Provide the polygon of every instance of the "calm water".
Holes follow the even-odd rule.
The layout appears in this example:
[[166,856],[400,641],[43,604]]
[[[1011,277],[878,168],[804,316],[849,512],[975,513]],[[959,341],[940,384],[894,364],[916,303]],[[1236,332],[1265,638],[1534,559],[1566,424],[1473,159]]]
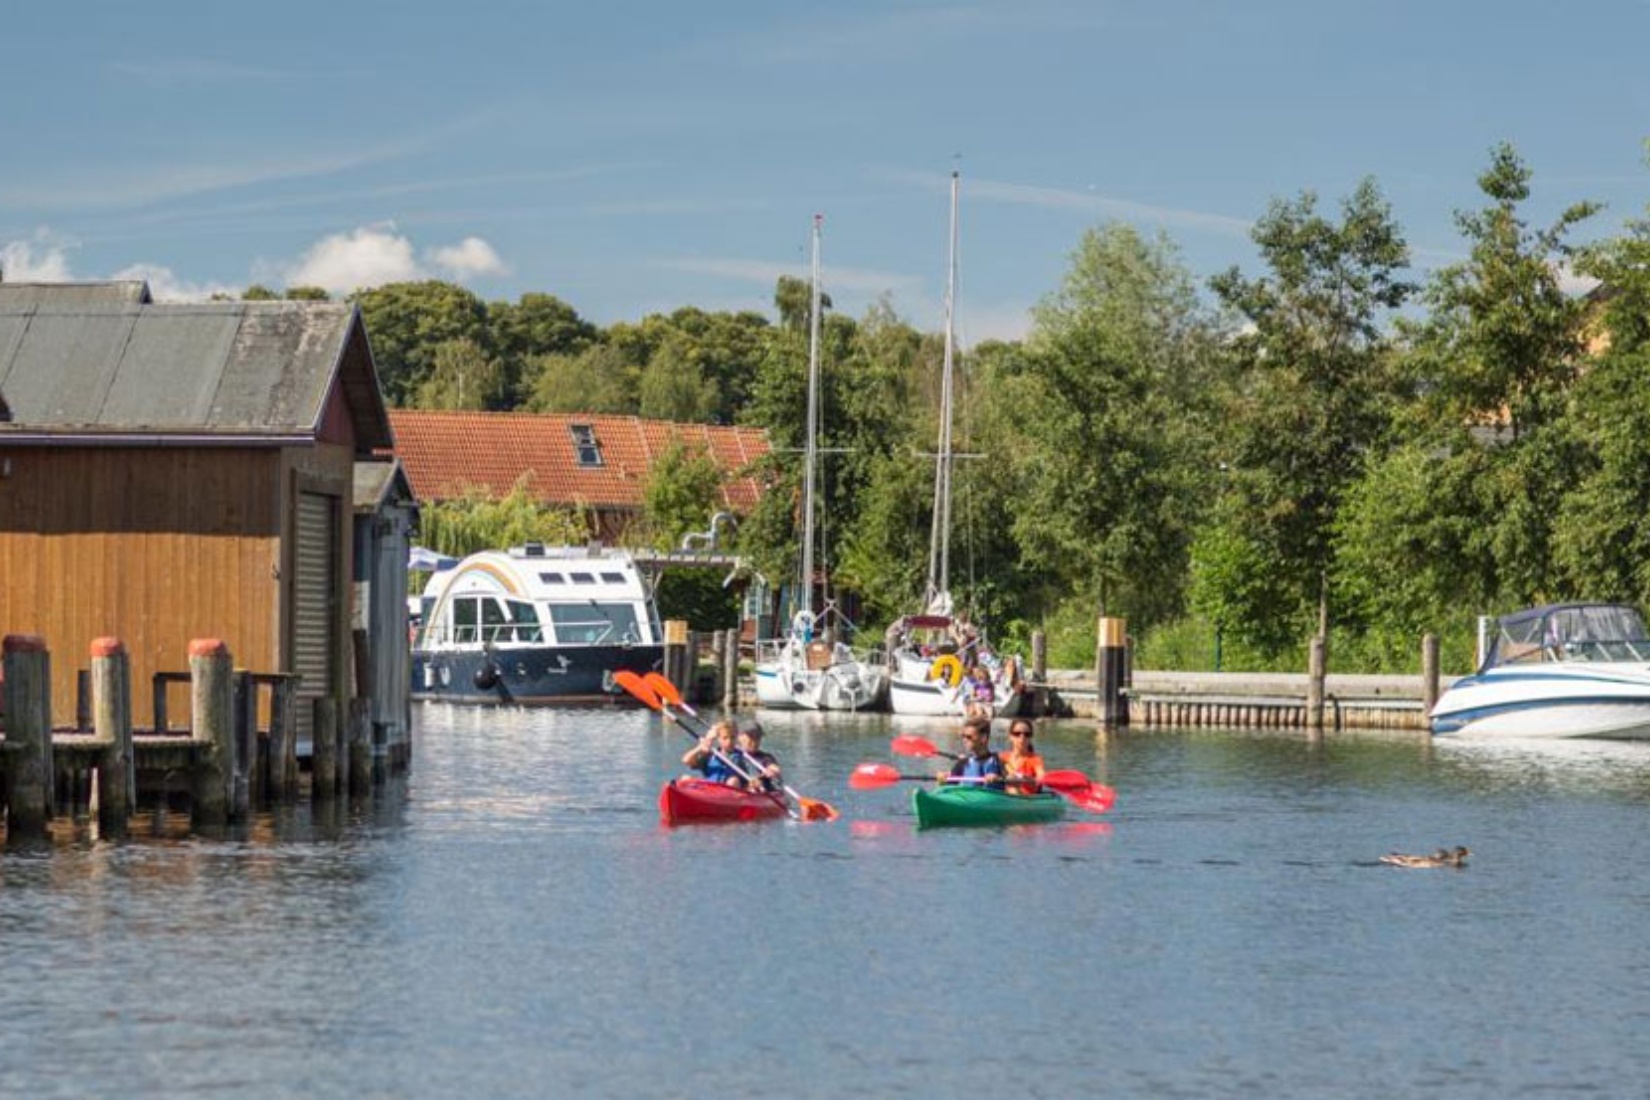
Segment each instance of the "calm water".
[[[890,732],[913,728],[939,739],[949,730],[875,718],[772,717],[769,738],[795,786],[842,809],[842,822],[661,829],[653,799],[689,741],[645,711],[472,711],[432,705],[418,713],[415,770],[404,785],[340,816],[291,810],[224,840],[148,836],[116,845],[72,838],[0,855],[0,1092],[16,1096],[687,1097],[772,1090],[788,1098],[957,1095],[972,1086],[1036,1097],[1475,1097],[1643,1095],[1650,1082],[1650,880],[1650,745],[1436,746],[1411,736],[1348,737],[1315,747],[1296,736],[1145,732],[1098,740],[1087,725],[1050,726],[1038,740],[1051,766],[1081,768],[1117,787],[1120,802],[1105,819],[1009,830],[913,830],[905,787],[853,793],[843,779],[857,761],[886,758]],[[1461,844],[1475,853],[1461,871],[1389,869],[1376,856]]]

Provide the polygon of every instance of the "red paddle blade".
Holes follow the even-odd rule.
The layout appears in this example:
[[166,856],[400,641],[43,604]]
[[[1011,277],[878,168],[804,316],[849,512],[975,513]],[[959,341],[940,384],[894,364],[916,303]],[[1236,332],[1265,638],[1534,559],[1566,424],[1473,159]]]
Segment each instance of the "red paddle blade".
[[1063,793],[1083,793],[1088,791],[1094,786],[1091,780],[1083,772],[1072,770],[1055,770],[1044,773],[1042,784]]
[[869,762],[858,765],[850,775],[849,786],[854,789],[866,789],[883,787],[899,781],[901,777],[897,769],[887,764]]
[[1115,802],[1115,792],[1108,786],[1095,784],[1087,792],[1075,793],[1059,792],[1073,804],[1086,811],[1094,813],[1104,813],[1110,810]]
[[629,670],[619,670],[613,674],[613,681],[638,700],[653,709],[658,710],[661,705],[659,696],[640,676]]
[[891,750],[894,754],[924,757],[931,757],[937,755],[939,751],[935,745],[927,739],[913,734],[902,734],[895,737],[891,743]]

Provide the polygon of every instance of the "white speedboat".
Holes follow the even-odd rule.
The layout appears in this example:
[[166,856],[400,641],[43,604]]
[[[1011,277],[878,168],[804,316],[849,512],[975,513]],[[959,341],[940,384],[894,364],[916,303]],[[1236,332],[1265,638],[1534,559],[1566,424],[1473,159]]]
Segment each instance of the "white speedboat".
[[1577,603],[1537,607],[1499,618],[1485,646],[1479,671],[1455,682],[1440,698],[1431,713],[1432,733],[1465,738],[1573,738],[1650,739],[1650,632],[1637,608],[1614,604]]

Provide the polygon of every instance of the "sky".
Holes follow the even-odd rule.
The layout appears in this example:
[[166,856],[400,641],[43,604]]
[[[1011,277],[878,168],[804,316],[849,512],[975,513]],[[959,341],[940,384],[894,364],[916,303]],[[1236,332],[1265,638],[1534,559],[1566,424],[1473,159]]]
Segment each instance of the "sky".
[[0,28],[7,106],[0,113],[0,265],[8,282],[145,277],[160,300],[192,300],[249,286],[321,285],[335,293],[426,277],[459,282],[487,301],[551,292],[600,326],[682,308],[773,311],[775,279],[808,276],[810,221],[823,214],[822,281],[837,310],[857,317],[882,299],[911,324],[936,332],[944,321],[949,173],[962,175],[957,332],[963,343],[1025,335],[1036,303],[1057,291],[1084,232],[1116,220],[1168,237],[1197,282],[1231,267],[1262,271],[1249,231],[1271,202],[1313,192],[1330,215],[1364,177],[1374,177],[1410,244],[1417,276],[1465,257],[1453,214],[1483,204],[1475,183],[1496,143],[1511,142],[1534,173],[1530,220],[1543,225],[1581,199],[1606,204],[1576,239],[1615,234],[1650,203],[1650,85],[1641,55],[1650,36],[1650,0],[1389,0],[1376,4],[1313,0],[949,0],[489,2],[290,0],[272,5],[84,0],[9,7]]

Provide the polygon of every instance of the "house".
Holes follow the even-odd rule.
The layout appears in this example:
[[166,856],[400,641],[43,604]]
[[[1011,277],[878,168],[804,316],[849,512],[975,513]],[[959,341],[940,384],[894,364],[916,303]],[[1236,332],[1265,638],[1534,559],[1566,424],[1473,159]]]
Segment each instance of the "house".
[[[214,637],[226,642],[237,667],[260,673],[299,674],[297,725],[305,738],[315,697],[349,698],[359,677],[382,696],[380,743],[392,755],[405,750],[408,683],[368,673],[371,661],[357,661],[351,626],[360,622],[368,654],[406,648],[404,547],[413,518],[409,484],[389,463],[359,468],[394,442],[361,316],[353,305],[328,302],[153,303],[144,284],[0,284],[0,393],[8,413],[0,426],[0,632],[42,635],[53,649],[52,704],[58,722],[75,711],[76,675],[92,638],[115,635],[125,642],[139,693],[156,672],[185,670],[190,639]],[[399,552],[399,569],[370,565]]]
[[725,473],[721,509],[738,515],[749,514],[761,492],[759,480],[743,471],[770,452],[766,432],[754,428],[665,422],[618,415],[416,410],[399,408],[389,413],[396,440],[394,453],[403,465],[416,498],[426,502],[458,498],[475,491],[501,499],[520,481],[531,498],[545,506],[579,511],[590,517],[593,537],[615,543],[642,509],[646,484],[654,462],[677,440],[710,456]]

